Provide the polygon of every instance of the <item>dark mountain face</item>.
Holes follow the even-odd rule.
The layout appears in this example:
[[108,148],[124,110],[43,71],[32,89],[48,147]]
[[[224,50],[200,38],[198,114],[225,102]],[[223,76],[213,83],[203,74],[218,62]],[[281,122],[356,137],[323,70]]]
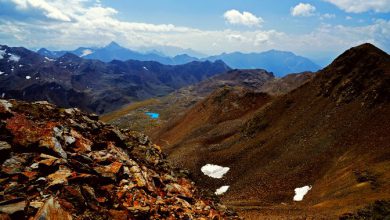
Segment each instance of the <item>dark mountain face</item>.
[[[170,161],[190,169],[200,184],[206,187],[214,186],[216,188],[222,184],[231,186],[223,199],[226,203],[242,210],[242,215],[257,219],[269,218],[279,219],[287,215],[292,218],[334,219],[345,212],[353,211],[376,201],[390,198],[388,166],[390,168],[390,56],[372,45],[365,44],[345,52],[326,68],[319,72],[302,86],[282,96],[255,101],[254,109],[249,108],[250,101],[242,103],[242,95],[230,95],[227,104],[219,97],[225,93],[216,93],[188,110],[182,117],[159,129],[154,138],[169,153]],[[206,164],[214,164],[231,168],[223,179],[210,179],[202,174],[200,168]],[[293,201],[295,189],[307,186],[310,190],[301,202]],[[237,112],[237,108],[250,110],[245,114]],[[211,117],[209,112],[220,112]],[[248,209],[264,210],[264,212],[252,211]],[[223,117],[230,112],[228,119]]]
[[71,53],[80,57],[84,57],[92,53],[96,50],[96,48],[92,48],[80,47],[75,50],[71,51],[51,51],[44,48],[41,49],[37,51],[37,53],[45,57],[47,57],[53,59],[59,58],[67,53]]
[[[310,71],[314,72],[322,68],[305,57],[298,56],[290,52],[272,50],[260,53],[251,53],[247,54],[237,52],[228,54],[224,53],[220,55],[207,57],[200,59],[184,54],[178,55],[174,57],[169,57],[157,52],[152,51],[147,53],[142,53],[125,48],[114,42],[112,42],[103,48],[81,48],[69,52],[81,57],[88,59],[96,59],[105,62],[109,62],[113,60],[118,60],[125,61],[129,60],[150,61],[154,61],[168,65],[179,65],[195,61],[213,61],[221,60],[229,65],[230,67],[240,69],[263,69],[275,73],[277,77],[285,76],[286,74]],[[67,51],[49,51],[45,49],[42,49],[37,52],[50,58],[57,58],[65,54]]]
[[183,65],[175,66],[162,65],[156,62],[128,61],[124,62],[116,60],[109,63],[93,60],[87,60],[71,53],[67,53],[56,59],[45,57],[23,48],[12,48],[5,46],[1,46],[0,73],[0,95],[6,98],[16,98],[24,100],[46,100],[64,107],[78,107],[82,109],[99,113],[107,112],[134,101],[165,95],[184,86],[198,82],[219,73],[223,73],[230,68],[222,62],[194,62]]
[[223,54],[206,58],[205,59],[213,61],[214,60],[222,60],[226,63],[233,68],[244,69],[252,69],[256,68],[265,69],[268,71],[275,73],[276,76],[283,76],[290,73],[296,73],[308,71],[317,71],[322,68],[310,60],[304,57],[298,56],[290,52],[271,50],[266,52],[245,54],[236,52],[236,53]]

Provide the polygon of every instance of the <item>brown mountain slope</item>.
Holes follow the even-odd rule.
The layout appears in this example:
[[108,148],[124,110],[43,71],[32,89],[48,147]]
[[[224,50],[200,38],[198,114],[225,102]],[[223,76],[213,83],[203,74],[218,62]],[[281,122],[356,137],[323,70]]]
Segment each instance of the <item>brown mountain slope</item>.
[[[271,96],[265,93],[254,92],[240,87],[225,87],[214,92],[207,98],[198,103],[192,108],[182,117],[178,117],[167,124],[164,128],[163,135],[159,135],[162,142],[166,142],[166,147],[167,152],[172,157],[179,156],[181,160],[190,161],[195,164],[198,158],[194,158],[192,150],[196,149],[192,147],[195,145],[199,147],[212,145],[230,137],[235,135],[237,127],[241,126],[255,110],[271,101]],[[189,151],[184,153],[181,150],[184,145],[188,147]],[[203,150],[197,148],[196,150]]]
[[[259,108],[256,113],[252,114],[243,126],[236,127],[233,135],[228,138],[219,138],[220,133],[215,133],[214,138],[205,142],[199,142],[203,137],[202,132],[198,132],[198,137],[191,136],[192,140],[181,141],[183,134],[179,133],[179,138],[172,134],[173,127],[162,128],[154,138],[171,152],[170,159],[190,169],[203,186],[214,189],[223,185],[231,185],[229,190],[222,199],[227,203],[245,210],[244,215],[250,218],[268,217],[273,218],[288,217],[297,217],[334,218],[343,213],[355,210],[378,199],[390,199],[390,59],[389,55],[370,44],[365,44],[358,47],[352,48],[341,55],[329,66],[317,74],[313,80],[284,96],[278,98],[271,103]],[[200,168],[208,163],[230,167],[230,171],[220,180],[208,178],[200,172]],[[294,188],[311,185],[311,189],[302,202],[293,202]],[[202,117],[199,113],[194,121],[202,121]],[[192,155],[191,161],[184,155]],[[187,129],[183,126],[180,131]]]
[[281,78],[276,78],[272,80],[266,82],[260,89],[260,91],[273,95],[284,95],[302,85],[313,78],[316,75],[311,72],[305,72],[301,73],[298,73],[286,75],[285,77]]
[[[132,130],[140,131],[148,133],[155,128],[165,124],[165,122],[175,119],[184,115],[187,110],[195,105],[199,101],[204,99],[216,90],[227,86],[232,87],[236,86],[267,93],[274,95],[279,95],[284,94],[300,86],[312,78],[315,74],[310,73],[292,74],[286,76],[282,78],[275,78],[272,73],[262,70],[231,70],[223,74],[218,75],[194,85],[188,86],[163,97],[155,99],[151,99],[141,102],[137,102],[129,105],[117,111],[111,112],[102,116],[102,120],[123,128],[128,128]],[[160,118],[157,120],[144,115],[147,111],[160,113]]]
[[[155,127],[160,125],[173,118],[184,114],[186,110],[195,105],[199,101],[210,95],[213,91],[226,86],[238,86],[250,89],[261,88],[266,82],[274,79],[273,74],[261,69],[249,70],[239,70],[235,69],[205,80],[197,84],[185,87],[174,92],[166,96],[159,98],[131,104],[117,111],[111,112],[102,116],[102,120],[123,128],[145,132],[147,133]],[[151,112],[156,112],[160,114],[159,120],[151,119],[144,114],[148,111]]]

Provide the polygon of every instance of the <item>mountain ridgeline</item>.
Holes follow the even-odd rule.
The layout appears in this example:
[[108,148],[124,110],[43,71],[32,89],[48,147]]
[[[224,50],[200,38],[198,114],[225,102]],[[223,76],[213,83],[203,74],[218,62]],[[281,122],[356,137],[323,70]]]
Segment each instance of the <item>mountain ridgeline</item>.
[[132,60],[124,61],[114,60],[107,63],[97,60],[84,59],[71,53],[66,53],[55,59],[47,57],[23,48],[0,46],[1,57],[0,62],[0,95],[4,98],[12,98],[29,101],[45,100],[62,107],[79,107],[80,109],[101,114],[115,109],[129,103],[153,97],[163,96],[184,86],[196,83],[217,74],[222,73],[230,69],[226,64],[221,61],[212,62],[208,61],[203,62],[195,61],[186,64],[173,66],[165,65],[152,61],[138,61]]
[[[63,219],[238,219],[232,209],[246,219],[387,219],[390,215],[390,55],[371,44],[364,44],[347,50],[326,67],[315,73],[308,71],[317,69],[305,59],[288,52],[271,51],[260,54],[222,54],[223,60],[203,61],[184,55],[179,57],[186,64],[166,65],[153,61],[137,61],[127,57],[149,60],[164,57],[161,53],[144,54],[128,50],[114,43],[102,48],[80,48],[72,52],[40,50],[39,54],[20,47],[0,46],[0,163],[0,218],[13,219],[27,218],[36,219],[51,218],[54,211]],[[77,107],[83,110],[102,114],[102,120],[112,125],[100,122],[98,116],[67,107]],[[231,69],[227,64],[240,65],[250,69]],[[253,69],[257,65],[269,65],[270,69]],[[228,208],[216,202],[216,194]],[[293,73],[277,78],[285,70]],[[138,131],[148,134],[156,145]],[[146,113],[157,114],[158,118],[148,117]],[[59,105],[61,109],[40,99]],[[31,103],[15,100],[40,101]],[[278,58],[280,66],[275,65]]]
[[[173,123],[176,119],[180,119],[181,116],[198,102],[206,98],[216,90],[233,88],[255,94],[262,92],[275,96],[283,95],[300,86],[316,75],[314,73],[308,72],[287,75],[281,78],[277,78],[271,73],[261,69],[234,69],[212,77],[196,84],[184,87],[166,96],[151,99],[141,102],[133,103],[115,111],[102,115],[102,120],[123,128],[127,128],[143,132],[149,134],[150,128],[152,131],[155,124]],[[160,117],[156,120],[145,117],[145,111],[154,112],[158,112]]]
[[[241,211],[242,216],[254,219],[270,218],[279,219],[288,216],[293,219],[307,218],[322,219],[334,219],[342,215],[345,220],[356,215],[350,213],[371,203],[382,204],[379,208],[369,208],[365,216],[388,216],[388,210],[381,201],[390,199],[389,182],[390,150],[390,55],[370,44],[363,45],[352,48],[341,55],[329,66],[315,74],[313,78],[285,95],[275,96],[232,88],[219,89],[189,109],[181,116],[157,129],[151,137],[167,151],[170,161],[179,166],[190,169],[199,184],[204,187],[218,188],[222,184],[231,186],[223,198],[223,202]],[[216,164],[231,169],[222,179],[207,178],[200,170],[205,164]],[[301,202],[293,201],[294,189],[306,186],[310,190]],[[273,81],[267,89],[279,93],[282,82]]]
[[[87,48],[83,47],[68,52],[87,59],[95,59],[107,62],[114,60],[120,60],[124,61],[128,60],[153,61],[168,65],[178,65],[196,61],[213,61],[221,60],[231,67],[239,69],[264,69],[271,72],[280,77],[290,73],[295,73],[307,71],[312,71],[314,72],[322,68],[309,59],[295,54],[291,52],[273,50],[257,53],[242,53],[238,52],[230,53],[224,53],[219,55],[201,58],[192,57],[186,54],[182,54],[171,57],[165,55],[154,51],[147,53],[142,53],[125,48],[114,42],[112,42],[103,48]],[[51,58],[58,58],[66,53],[68,51],[50,51],[43,48],[38,51],[41,55]]]

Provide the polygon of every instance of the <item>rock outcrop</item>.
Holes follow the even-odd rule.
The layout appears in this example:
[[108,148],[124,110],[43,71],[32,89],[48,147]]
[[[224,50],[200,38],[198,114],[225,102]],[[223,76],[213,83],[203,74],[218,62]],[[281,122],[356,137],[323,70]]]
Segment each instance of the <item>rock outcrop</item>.
[[124,130],[120,130],[99,121],[96,115],[83,113],[77,109],[60,109],[46,102],[30,103],[12,100],[0,100],[0,219],[156,219],[234,219],[238,217],[212,199],[202,197],[185,172],[171,168],[164,158],[159,146],[152,144],[147,137],[141,134]]

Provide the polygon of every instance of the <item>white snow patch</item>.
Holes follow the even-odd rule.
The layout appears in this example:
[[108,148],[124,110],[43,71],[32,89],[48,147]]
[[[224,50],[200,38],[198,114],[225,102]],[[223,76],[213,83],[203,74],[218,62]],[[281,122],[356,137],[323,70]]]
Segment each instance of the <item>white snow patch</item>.
[[95,53],[93,51],[89,49],[84,49],[86,50],[83,50],[81,55],[79,56],[82,57],[92,54],[93,53]]
[[5,111],[10,111],[10,108],[14,106],[9,102],[6,100],[1,100],[0,98],[0,104],[4,106],[3,107],[7,110]]
[[143,69],[147,71],[149,71],[147,67],[143,66]]
[[5,72],[0,71],[0,75],[4,74]]
[[20,58],[21,57],[14,54],[10,54],[9,60],[16,62],[19,62]]
[[45,57],[46,60],[51,62],[55,61],[55,59],[51,59],[47,57]]
[[31,76],[27,76],[24,78],[28,79],[31,79]]
[[207,164],[201,168],[201,171],[206,175],[213,178],[217,178],[219,179],[223,177],[230,169],[229,167],[224,167],[216,165],[211,164]]
[[3,59],[5,54],[6,54],[6,50],[0,50],[0,59]]
[[225,193],[229,188],[231,186],[223,186],[219,188],[215,191],[216,196],[217,195],[221,195]]
[[310,186],[306,186],[299,188],[295,188],[295,195],[293,199],[295,201],[302,201],[304,196],[308,193],[309,189],[310,191],[312,187]]

